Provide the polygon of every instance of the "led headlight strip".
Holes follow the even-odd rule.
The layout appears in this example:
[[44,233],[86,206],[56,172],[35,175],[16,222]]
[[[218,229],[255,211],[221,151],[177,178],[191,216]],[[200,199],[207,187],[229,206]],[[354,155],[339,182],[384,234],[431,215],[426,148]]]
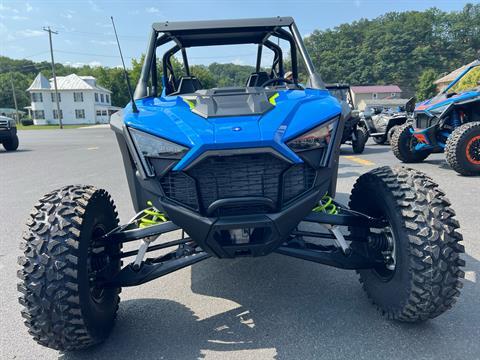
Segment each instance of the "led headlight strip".
[[129,128],[129,132],[142,163],[148,176],[154,176],[154,170],[148,159],[153,158],[173,160],[179,160],[188,152],[188,148],[164,139],[135,129]]
[[305,151],[324,148],[328,148],[333,138],[335,129],[339,118],[335,116],[335,118],[328,122],[320,125],[293,139],[287,142],[287,146],[295,152],[297,153]]

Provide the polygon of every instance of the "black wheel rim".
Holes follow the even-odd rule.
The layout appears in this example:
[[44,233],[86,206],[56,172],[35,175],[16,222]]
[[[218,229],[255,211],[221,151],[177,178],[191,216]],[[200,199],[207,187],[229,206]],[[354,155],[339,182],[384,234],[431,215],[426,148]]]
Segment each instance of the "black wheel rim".
[[371,271],[379,278],[383,281],[387,282],[392,279],[395,274],[397,266],[396,241],[392,227],[390,225],[382,229],[371,231],[372,235],[375,235],[376,243],[368,242],[368,251],[371,257],[375,258],[377,264]]
[[[90,292],[91,299],[97,303],[103,303],[105,296],[105,289],[97,283],[111,262],[108,250],[106,246],[92,242],[89,247],[88,252],[88,259],[87,264]],[[107,232],[104,226],[98,223],[92,231],[92,239],[97,239],[106,234]]]
[[474,137],[468,142],[466,150],[467,159],[472,163],[476,165],[480,165],[480,135]]

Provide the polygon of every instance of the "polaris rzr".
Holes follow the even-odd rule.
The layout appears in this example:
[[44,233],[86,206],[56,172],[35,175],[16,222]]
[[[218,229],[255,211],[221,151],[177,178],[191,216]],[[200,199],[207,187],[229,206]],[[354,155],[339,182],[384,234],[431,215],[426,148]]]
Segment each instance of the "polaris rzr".
[[367,128],[369,137],[370,135],[376,144],[385,144],[386,142],[390,143],[393,133],[402,125],[410,121],[410,118],[415,106],[415,99],[411,98],[404,106],[399,106],[396,110],[388,109],[383,109],[373,108],[372,111],[364,111],[360,121],[360,124]]
[[368,132],[366,127],[360,121],[359,111],[354,108],[353,99],[350,88],[350,85],[346,84],[340,84],[326,84],[326,88],[329,90],[330,94],[343,104],[346,104],[351,110],[351,114],[349,118],[345,120],[344,129],[342,135],[341,144],[350,143],[354,152],[358,154],[363,153],[365,145],[368,140]]
[[460,174],[468,176],[480,174],[480,60],[477,60],[465,69],[457,78],[435,97],[420,103],[415,108],[413,125],[405,123],[392,137],[392,150],[397,158],[406,163],[422,162],[433,152],[445,152],[447,163]]
[[2,143],[6,151],[16,151],[19,145],[19,141],[17,133],[17,128],[15,120],[5,116],[0,116],[0,143]]
[[[291,17],[275,18],[155,23],[133,100],[110,120],[119,144],[134,207],[138,213],[127,223],[120,226],[114,202],[107,191],[88,185],[69,185],[48,193],[36,205],[28,220],[19,270],[22,313],[30,333],[39,344],[56,349],[69,350],[82,349],[103,341],[111,331],[119,305],[121,288],[145,283],[209,258],[260,257],[275,253],[345,269],[357,270],[365,291],[383,315],[390,319],[413,322],[426,320],[438,316],[450,308],[459,294],[463,248],[454,212],[444,194],[430,177],[413,169],[381,167],[362,175],[354,185],[348,206],[335,201],[340,143],[345,122],[350,116],[350,109],[330,95],[308,56],[299,31]],[[258,44],[256,69],[243,87],[205,88],[188,66],[188,51],[193,47],[238,45]],[[284,50],[277,43],[277,38],[287,41],[293,80],[284,78]],[[269,74],[260,67],[261,55],[264,50],[274,52]],[[179,53],[183,60],[183,74],[175,73],[171,58]],[[298,64],[304,62],[308,78],[304,87],[298,81]],[[325,231],[306,230],[300,223],[322,224]],[[138,248],[123,252],[122,244],[140,241]],[[179,238],[167,240],[161,235],[175,231]],[[164,45],[169,47],[158,59],[156,50]]]

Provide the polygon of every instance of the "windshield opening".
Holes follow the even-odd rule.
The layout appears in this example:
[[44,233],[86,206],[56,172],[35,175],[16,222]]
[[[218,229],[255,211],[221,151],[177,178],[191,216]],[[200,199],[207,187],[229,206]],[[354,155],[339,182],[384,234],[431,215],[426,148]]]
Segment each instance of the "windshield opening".
[[464,92],[473,90],[480,91],[480,66],[475,66],[477,67],[473,67],[469,70],[457,81],[455,85],[449,88],[446,93],[448,94],[452,94]]

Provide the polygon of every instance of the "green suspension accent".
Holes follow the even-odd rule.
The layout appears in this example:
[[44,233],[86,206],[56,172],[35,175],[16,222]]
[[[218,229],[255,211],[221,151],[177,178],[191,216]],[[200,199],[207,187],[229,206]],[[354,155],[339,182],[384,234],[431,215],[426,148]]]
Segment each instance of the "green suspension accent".
[[147,201],[147,205],[151,207],[150,208],[143,210],[143,214],[142,215],[138,220],[138,227],[140,228],[144,228],[164,222],[168,221],[167,215],[157,210],[153,205],[151,201]]
[[319,203],[319,205],[312,209],[312,211],[317,212],[324,212],[333,215],[335,215],[339,213],[337,206],[333,203],[333,199],[326,193],[322,198]]

